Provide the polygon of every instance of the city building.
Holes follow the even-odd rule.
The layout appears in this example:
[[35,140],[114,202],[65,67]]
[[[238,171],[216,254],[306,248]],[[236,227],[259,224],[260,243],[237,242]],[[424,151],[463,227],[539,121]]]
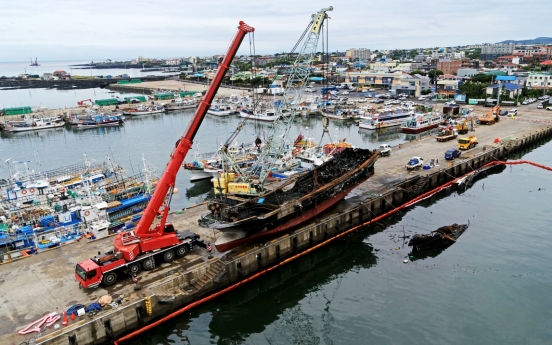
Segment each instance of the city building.
[[370,60],[371,58],[371,54],[370,49],[364,48],[352,48],[348,50],[347,51],[345,55],[345,56],[354,61],[354,60],[358,58],[360,60]]
[[398,93],[405,93],[410,95],[419,96],[423,90],[424,91],[429,90],[430,83],[430,79],[425,76],[416,75],[412,76],[406,73],[400,72],[391,73],[370,71],[352,71],[350,72],[345,72],[345,82],[350,83],[354,83],[361,86],[368,86],[382,89],[386,89],[394,91]]
[[477,73],[477,69],[469,68],[461,68],[457,70],[457,76],[461,78],[470,78],[476,75]]
[[526,85],[527,87],[536,88],[550,88],[552,85],[552,76],[550,73],[546,72],[531,72],[527,78],[526,81]]
[[437,93],[441,95],[452,96],[456,94],[459,87],[462,82],[462,78],[454,75],[448,74],[439,76],[437,83]]
[[512,42],[508,44],[491,44],[483,46],[481,49],[480,59],[487,61],[494,60],[501,56],[508,55],[512,55],[514,52],[515,46]]
[[166,59],[165,62],[166,65],[175,66],[179,66],[181,63],[181,59],[177,58],[178,59]]
[[445,74],[456,74],[458,70],[462,67],[462,60],[461,60],[439,59],[437,63],[437,69],[442,71]]

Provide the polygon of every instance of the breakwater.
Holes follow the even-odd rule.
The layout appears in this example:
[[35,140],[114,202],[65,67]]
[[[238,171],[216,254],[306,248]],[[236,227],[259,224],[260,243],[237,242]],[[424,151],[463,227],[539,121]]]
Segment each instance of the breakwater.
[[221,293],[235,288],[299,257],[308,253],[351,230],[366,224],[412,200],[472,170],[482,166],[495,159],[504,159],[534,145],[548,141],[552,135],[551,127],[540,127],[526,131],[515,138],[503,140],[502,144],[495,147],[486,147],[472,157],[457,162],[448,166],[439,167],[426,174],[425,172],[386,185],[386,190],[379,195],[372,195],[358,201],[356,205],[343,209],[315,223],[259,247],[191,267],[181,273],[175,274],[142,289],[143,297],[91,320],[86,319],[37,339],[37,343],[54,344],[91,344],[106,343],[136,329],[175,312],[184,311],[205,296],[214,299],[213,293]]
[[[94,78],[92,79],[81,79],[59,80],[24,79],[26,80],[16,79],[6,79],[0,80],[0,89],[6,88],[15,89],[51,88],[61,90],[96,88],[98,87],[103,88],[116,83],[120,80],[125,80],[122,78],[112,78],[108,79],[104,78]],[[149,77],[139,78],[144,81],[160,81],[165,80],[170,76],[151,76]]]

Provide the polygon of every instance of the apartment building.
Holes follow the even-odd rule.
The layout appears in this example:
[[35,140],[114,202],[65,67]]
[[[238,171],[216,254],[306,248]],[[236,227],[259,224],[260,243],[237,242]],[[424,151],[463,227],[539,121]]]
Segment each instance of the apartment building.
[[492,44],[486,45],[481,48],[481,52],[480,59],[487,61],[494,60],[501,56],[508,55],[512,55],[514,52],[515,46],[512,42],[508,44]]
[[461,60],[439,59],[437,63],[437,69],[442,71],[445,74],[456,74],[458,70],[458,69],[462,68],[462,60]]
[[417,96],[421,95],[421,92],[429,89],[430,83],[430,79],[425,76],[416,75],[412,76],[402,72],[397,72],[391,73],[368,71],[355,71],[353,72],[346,72],[345,77],[345,82],[350,83],[354,83],[359,85],[370,86],[386,89],[400,93],[405,93],[411,95]]
[[527,87],[536,88],[550,88],[552,85],[552,76],[550,73],[546,72],[531,72],[527,78],[526,81],[526,85]]
[[370,49],[364,48],[352,48],[348,50],[347,51],[345,56],[349,58],[354,61],[357,57],[360,60],[370,60],[371,58],[371,54]]

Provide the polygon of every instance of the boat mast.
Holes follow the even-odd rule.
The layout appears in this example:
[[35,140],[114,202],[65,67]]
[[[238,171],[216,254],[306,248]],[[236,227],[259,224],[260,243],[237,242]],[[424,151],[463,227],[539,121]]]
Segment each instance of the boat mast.
[[266,179],[275,163],[283,154],[287,137],[297,111],[296,106],[291,107],[289,116],[282,116],[282,110],[289,104],[295,105],[299,104],[311,72],[314,55],[316,51],[324,22],[328,17],[326,12],[334,10],[332,6],[322,9],[315,15],[313,15],[310,23],[305,32],[296,46],[300,44],[301,40],[308,30],[308,36],[303,40],[302,46],[292,67],[285,85],[281,103],[276,109],[276,119],[273,123],[270,134],[260,155],[247,174],[236,176],[237,182],[244,182],[252,184],[254,175],[258,175],[259,182],[258,187],[262,190]]

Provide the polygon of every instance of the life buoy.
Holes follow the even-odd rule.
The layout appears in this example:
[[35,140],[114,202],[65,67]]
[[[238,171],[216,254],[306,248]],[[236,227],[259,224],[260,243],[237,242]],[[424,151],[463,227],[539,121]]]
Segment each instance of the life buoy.
[[23,195],[27,194],[27,191],[26,190],[22,190],[21,192]]
[[34,188],[30,188],[29,192],[32,193],[34,193],[35,189]]
[[90,211],[88,210],[87,209],[84,213],[84,216],[89,216],[90,215]]

